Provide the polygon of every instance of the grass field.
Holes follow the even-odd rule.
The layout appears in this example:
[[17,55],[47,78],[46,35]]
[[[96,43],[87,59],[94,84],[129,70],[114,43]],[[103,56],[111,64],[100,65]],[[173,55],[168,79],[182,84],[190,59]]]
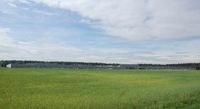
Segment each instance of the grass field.
[[194,71],[154,70],[95,70],[61,69],[0,69],[0,109],[200,109],[200,71]]

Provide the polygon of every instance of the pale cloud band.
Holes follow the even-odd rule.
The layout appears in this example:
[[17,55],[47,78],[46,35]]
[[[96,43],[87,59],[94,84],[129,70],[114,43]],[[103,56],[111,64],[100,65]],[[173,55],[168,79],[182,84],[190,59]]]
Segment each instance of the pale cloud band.
[[[11,60],[15,59],[20,60],[32,60],[53,61],[72,61],[81,62],[79,61],[86,62],[97,62],[118,63],[164,63],[162,64],[167,63],[188,62],[198,62],[199,56],[199,52],[195,52],[200,50],[194,46],[198,45],[198,41],[193,42],[186,45],[188,47],[185,47],[183,51],[179,48],[177,48],[173,50],[159,50],[155,51],[147,50],[148,51],[143,50],[143,51],[139,50],[125,49],[115,48],[117,49],[109,48],[94,48],[82,49],[78,48],[65,44],[60,44],[48,43],[48,41],[42,40],[34,42],[28,41],[30,42],[21,42],[14,39],[13,37],[9,36],[9,33],[10,29],[6,28],[0,28],[0,35],[1,33],[0,42],[0,55],[1,59],[6,60],[6,59]],[[193,48],[195,49],[190,49]],[[185,51],[187,52],[182,52]]]
[[60,8],[73,11],[78,13],[82,16],[89,19],[97,21],[96,25],[90,25],[93,27],[99,28],[108,34],[112,36],[122,37],[123,38],[134,41],[141,40],[179,39],[193,37],[200,37],[200,30],[199,32],[200,25],[200,9],[199,4],[200,6],[200,1],[198,0],[139,0],[52,0],[33,0],[39,3],[43,3],[56,8]]

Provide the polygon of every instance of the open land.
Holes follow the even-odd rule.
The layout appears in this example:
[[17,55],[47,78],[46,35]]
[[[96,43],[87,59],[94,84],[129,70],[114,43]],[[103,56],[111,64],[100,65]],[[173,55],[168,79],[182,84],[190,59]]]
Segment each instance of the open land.
[[0,71],[0,109],[200,109],[200,71],[190,70],[124,70],[120,69],[116,70],[106,69],[42,69],[26,68],[10,69],[2,68]]

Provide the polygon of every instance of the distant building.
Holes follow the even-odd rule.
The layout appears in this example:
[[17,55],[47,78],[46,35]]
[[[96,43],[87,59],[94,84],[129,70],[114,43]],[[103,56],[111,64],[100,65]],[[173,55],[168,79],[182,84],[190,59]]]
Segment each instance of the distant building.
[[8,68],[12,68],[12,64],[7,64],[6,67]]
[[121,63],[120,68],[125,69],[138,69],[140,67],[136,64],[122,64]]

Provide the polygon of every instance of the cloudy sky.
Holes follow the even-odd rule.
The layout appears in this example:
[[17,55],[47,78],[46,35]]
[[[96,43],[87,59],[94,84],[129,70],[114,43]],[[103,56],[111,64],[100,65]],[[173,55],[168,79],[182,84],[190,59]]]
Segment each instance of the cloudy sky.
[[200,62],[200,0],[1,0],[0,5],[0,60],[30,60],[53,61],[71,61],[121,63],[177,63]]

